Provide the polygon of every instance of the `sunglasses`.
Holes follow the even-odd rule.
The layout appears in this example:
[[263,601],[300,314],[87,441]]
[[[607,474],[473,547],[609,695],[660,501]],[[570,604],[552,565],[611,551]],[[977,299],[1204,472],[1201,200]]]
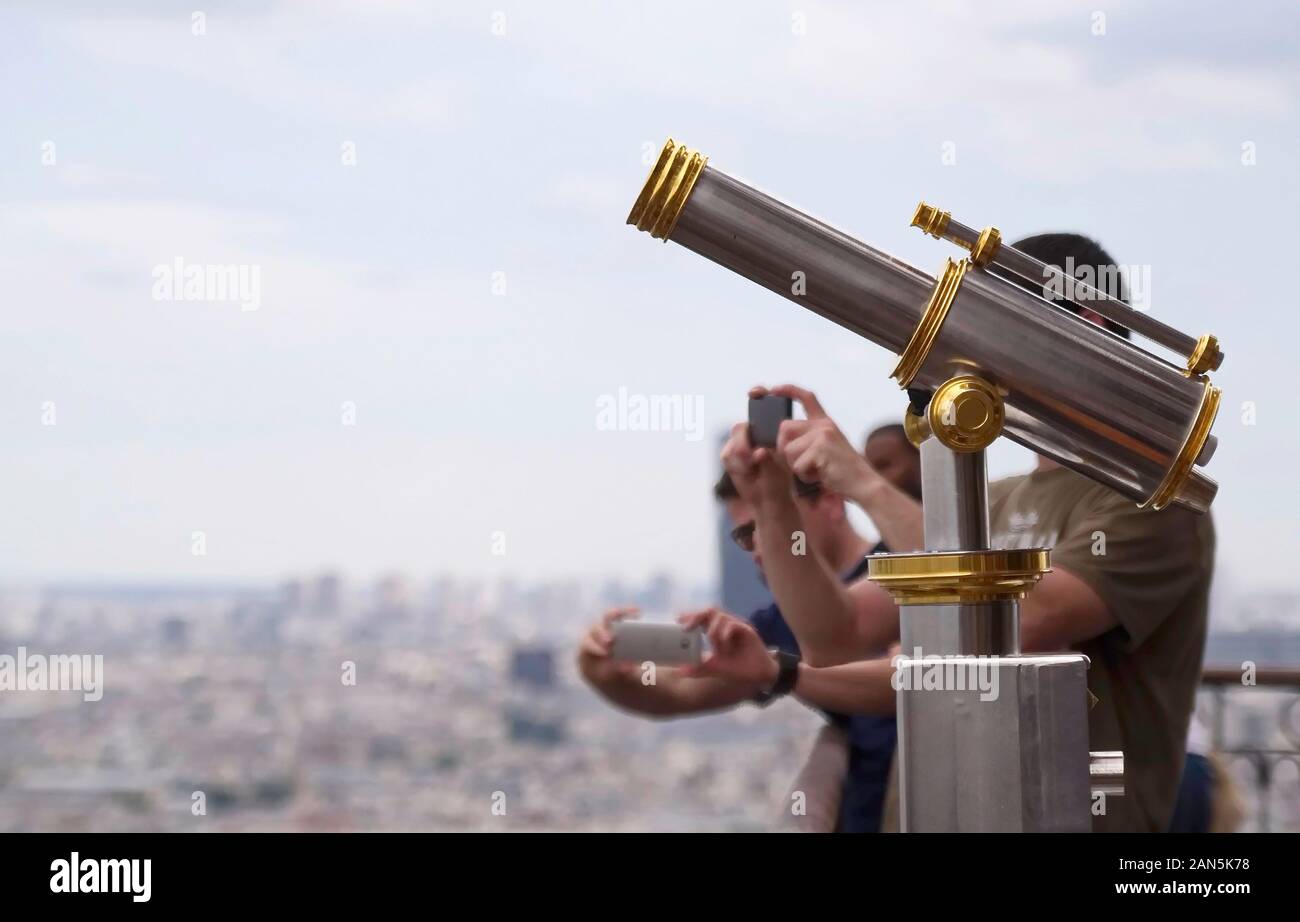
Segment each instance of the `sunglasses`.
[[731,539],[743,550],[747,552],[752,553],[755,547],[755,541],[754,537],[756,528],[755,522],[749,522],[737,526],[731,530],[730,535]]

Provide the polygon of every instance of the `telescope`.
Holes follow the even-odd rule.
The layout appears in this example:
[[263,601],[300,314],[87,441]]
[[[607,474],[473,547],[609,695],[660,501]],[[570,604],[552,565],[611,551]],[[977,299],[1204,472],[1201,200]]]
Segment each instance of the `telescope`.
[[[898,695],[900,810],[903,831],[1088,831],[1094,790],[1114,794],[1123,775],[1122,753],[1089,753],[1087,716],[1087,658],[1081,654],[1025,655],[1019,645],[1019,602],[1049,568],[1050,548],[990,548],[985,449],[1002,435],[1103,485],[1151,511],[1175,505],[1203,514],[1213,502],[1218,485],[1203,472],[1218,444],[1211,431],[1222,395],[1207,376],[1224,361],[1216,336],[1190,336],[1009,246],[993,226],[978,231],[932,205],[919,204],[911,224],[964,250],[933,277],[711,167],[703,155],[669,138],[633,207],[627,222],[663,241],[671,240],[898,355],[892,376],[909,397],[903,425],[921,453],[925,551],[871,556],[868,577],[890,591],[899,606],[902,649],[899,671],[918,673],[932,656],[997,668],[1000,693],[988,702],[971,690],[926,690],[903,679]],[[1087,309],[1181,358],[1179,364],[1111,332],[1076,312]]]

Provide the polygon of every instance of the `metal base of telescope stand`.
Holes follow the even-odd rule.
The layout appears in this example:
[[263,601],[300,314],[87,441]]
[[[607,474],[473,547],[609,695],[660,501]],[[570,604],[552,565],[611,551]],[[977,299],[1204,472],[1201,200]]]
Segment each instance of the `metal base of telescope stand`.
[[990,552],[985,451],[955,452],[929,437],[921,445],[926,553],[873,558],[872,577],[891,590],[900,603],[902,655],[896,673],[901,826],[904,832],[1087,832],[1092,822],[1088,723],[1087,658],[1081,655],[1021,655],[1019,640],[1019,598],[1047,567],[1045,550]]

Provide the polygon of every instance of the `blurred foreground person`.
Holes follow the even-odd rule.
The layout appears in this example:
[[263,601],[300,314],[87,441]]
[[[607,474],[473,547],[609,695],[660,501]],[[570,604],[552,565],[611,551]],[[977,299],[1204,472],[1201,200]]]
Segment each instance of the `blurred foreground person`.
[[[578,669],[592,687],[617,706],[652,717],[678,717],[722,710],[747,702],[766,704],[782,676],[775,651],[794,665],[800,652],[798,643],[775,603],[742,619],[711,609],[682,616],[680,622],[707,631],[710,643],[727,644],[720,632],[728,624],[743,624],[757,641],[757,672],[738,678],[699,675],[691,668],[658,667],[654,685],[643,685],[638,665],[610,659],[611,623],[636,614],[632,608],[609,611],[583,636],[578,653]],[[849,717],[827,708],[828,726],[817,738],[793,790],[804,794],[807,814],[786,825],[817,831],[880,832],[882,811],[896,737],[893,715]],[[857,581],[866,573],[866,555],[884,550],[883,545],[873,546],[853,529],[846,516],[844,498],[818,486],[796,481],[786,472],[782,485],[798,518],[796,530],[806,535],[806,557],[829,581]],[[715,497],[726,505],[735,542],[750,554],[762,575],[765,571],[754,512],[725,473],[714,487]],[[863,634],[863,643],[882,654],[897,633],[897,612],[885,612],[882,621]],[[911,470],[906,463],[897,463],[895,476],[906,480]]]
[[1187,753],[1174,811],[1168,831],[1175,833],[1208,833],[1237,832],[1245,815],[1245,808],[1241,794],[1232,778],[1225,761],[1215,754],[1209,734],[1201,723],[1193,716],[1187,740]]

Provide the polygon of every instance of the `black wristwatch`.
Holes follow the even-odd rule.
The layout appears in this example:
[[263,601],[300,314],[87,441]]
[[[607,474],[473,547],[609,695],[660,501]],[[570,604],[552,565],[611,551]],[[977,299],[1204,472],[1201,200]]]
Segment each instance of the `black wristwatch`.
[[788,694],[793,691],[798,677],[798,668],[802,658],[798,655],[779,650],[773,650],[772,652],[778,666],[778,675],[772,687],[767,691],[758,693],[753,699],[755,703],[761,707],[765,707],[773,701]]

